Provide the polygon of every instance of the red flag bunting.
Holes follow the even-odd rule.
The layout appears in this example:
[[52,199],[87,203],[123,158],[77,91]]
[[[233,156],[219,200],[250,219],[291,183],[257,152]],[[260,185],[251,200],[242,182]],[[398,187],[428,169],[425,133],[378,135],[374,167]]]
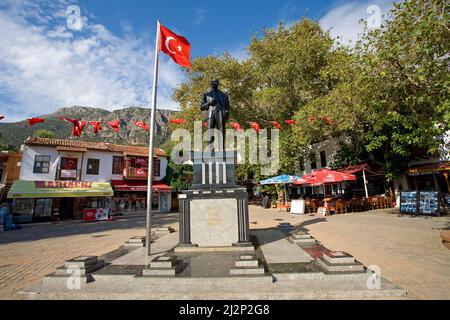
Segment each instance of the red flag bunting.
[[171,57],[173,61],[182,66],[189,68],[191,68],[190,57],[190,44],[187,39],[183,37],[176,34],[162,25],[160,23],[160,38],[159,49]]
[[274,121],[269,122],[272,123],[277,129],[281,130],[281,126],[278,122]]
[[93,128],[94,131],[92,131],[96,134],[101,130],[102,130],[101,122],[99,121],[92,121],[88,122],[93,126]]
[[171,119],[170,122],[176,124],[180,124],[185,122],[185,119],[183,118],[179,118],[175,119]]
[[203,123],[202,121],[202,125],[205,129],[207,127],[207,123],[205,120]]
[[0,115],[0,120],[4,119],[6,117],[4,115]]
[[69,119],[62,117],[60,117],[60,119],[71,123],[73,124],[72,135],[77,137],[81,136],[83,130],[86,124],[86,121],[84,121],[77,119]]
[[243,130],[238,122],[231,122],[230,125],[232,128],[238,131],[242,131]]
[[146,123],[144,122],[138,122],[134,121],[133,123],[138,127],[139,127],[144,130],[146,131],[150,130],[149,129]]
[[285,120],[285,123],[290,125],[294,125],[296,123],[295,120]]
[[37,123],[41,123],[45,121],[46,120],[42,118],[38,118],[32,117],[34,118],[30,118],[26,120],[29,124],[29,127],[31,127],[35,125]]
[[261,129],[258,123],[256,122],[250,122],[250,127],[254,129],[257,133],[259,133]]
[[120,129],[119,121],[117,120],[113,121],[109,121],[108,123],[108,126],[112,128],[113,130],[117,132],[121,130]]

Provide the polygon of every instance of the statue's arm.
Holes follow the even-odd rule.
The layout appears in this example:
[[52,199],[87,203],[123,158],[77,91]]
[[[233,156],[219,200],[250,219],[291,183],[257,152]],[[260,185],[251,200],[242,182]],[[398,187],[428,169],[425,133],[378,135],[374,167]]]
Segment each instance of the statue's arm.
[[204,111],[208,109],[209,107],[209,103],[207,102],[207,98],[206,94],[203,94],[203,96],[201,106],[201,110]]

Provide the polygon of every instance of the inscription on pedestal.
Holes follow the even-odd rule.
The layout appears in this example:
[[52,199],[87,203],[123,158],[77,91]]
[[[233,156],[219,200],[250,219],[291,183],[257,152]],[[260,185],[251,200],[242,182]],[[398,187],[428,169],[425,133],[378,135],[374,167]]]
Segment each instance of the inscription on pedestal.
[[210,247],[223,246],[231,246],[239,241],[238,234],[237,199],[200,199],[198,200],[192,200],[190,205],[191,225],[191,243],[200,246]]

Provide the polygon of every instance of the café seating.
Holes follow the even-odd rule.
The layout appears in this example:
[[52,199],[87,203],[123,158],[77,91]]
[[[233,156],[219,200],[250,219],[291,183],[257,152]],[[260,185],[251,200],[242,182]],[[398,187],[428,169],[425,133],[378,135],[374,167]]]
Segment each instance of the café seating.
[[319,205],[319,201],[317,200],[308,200],[310,201],[306,201],[306,211],[309,213],[317,213]]
[[347,213],[347,201],[342,199],[338,199],[336,202],[335,207],[335,213],[338,214],[342,214]]
[[351,212],[355,212],[362,211],[364,210],[364,206],[363,199],[361,198],[352,198],[349,203],[350,204],[349,207],[351,211]]

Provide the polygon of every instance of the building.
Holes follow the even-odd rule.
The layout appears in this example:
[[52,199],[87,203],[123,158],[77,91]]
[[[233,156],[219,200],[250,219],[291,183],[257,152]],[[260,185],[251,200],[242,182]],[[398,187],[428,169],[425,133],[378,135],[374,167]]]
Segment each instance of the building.
[[[145,211],[148,169],[148,147],[143,147],[103,143],[41,138],[28,138],[23,147],[23,154],[19,179],[12,186],[7,197],[14,199],[13,213],[16,222],[47,221],[70,219],[83,219],[86,210],[106,210],[114,214],[121,214],[133,211]],[[163,150],[154,148],[154,182],[152,206],[154,210],[169,211],[170,205],[171,189],[162,181],[165,177],[168,160]]]
[[329,168],[331,163],[333,163],[335,155],[339,150],[341,143],[348,143],[348,139],[344,137],[340,138],[332,138],[310,145],[307,151],[306,157],[304,159],[304,170],[303,174],[308,173],[314,170],[324,168]]
[[0,203],[6,202],[7,195],[12,185],[15,180],[19,179],[22,154],[21,152],[7,151],[0,152]]

